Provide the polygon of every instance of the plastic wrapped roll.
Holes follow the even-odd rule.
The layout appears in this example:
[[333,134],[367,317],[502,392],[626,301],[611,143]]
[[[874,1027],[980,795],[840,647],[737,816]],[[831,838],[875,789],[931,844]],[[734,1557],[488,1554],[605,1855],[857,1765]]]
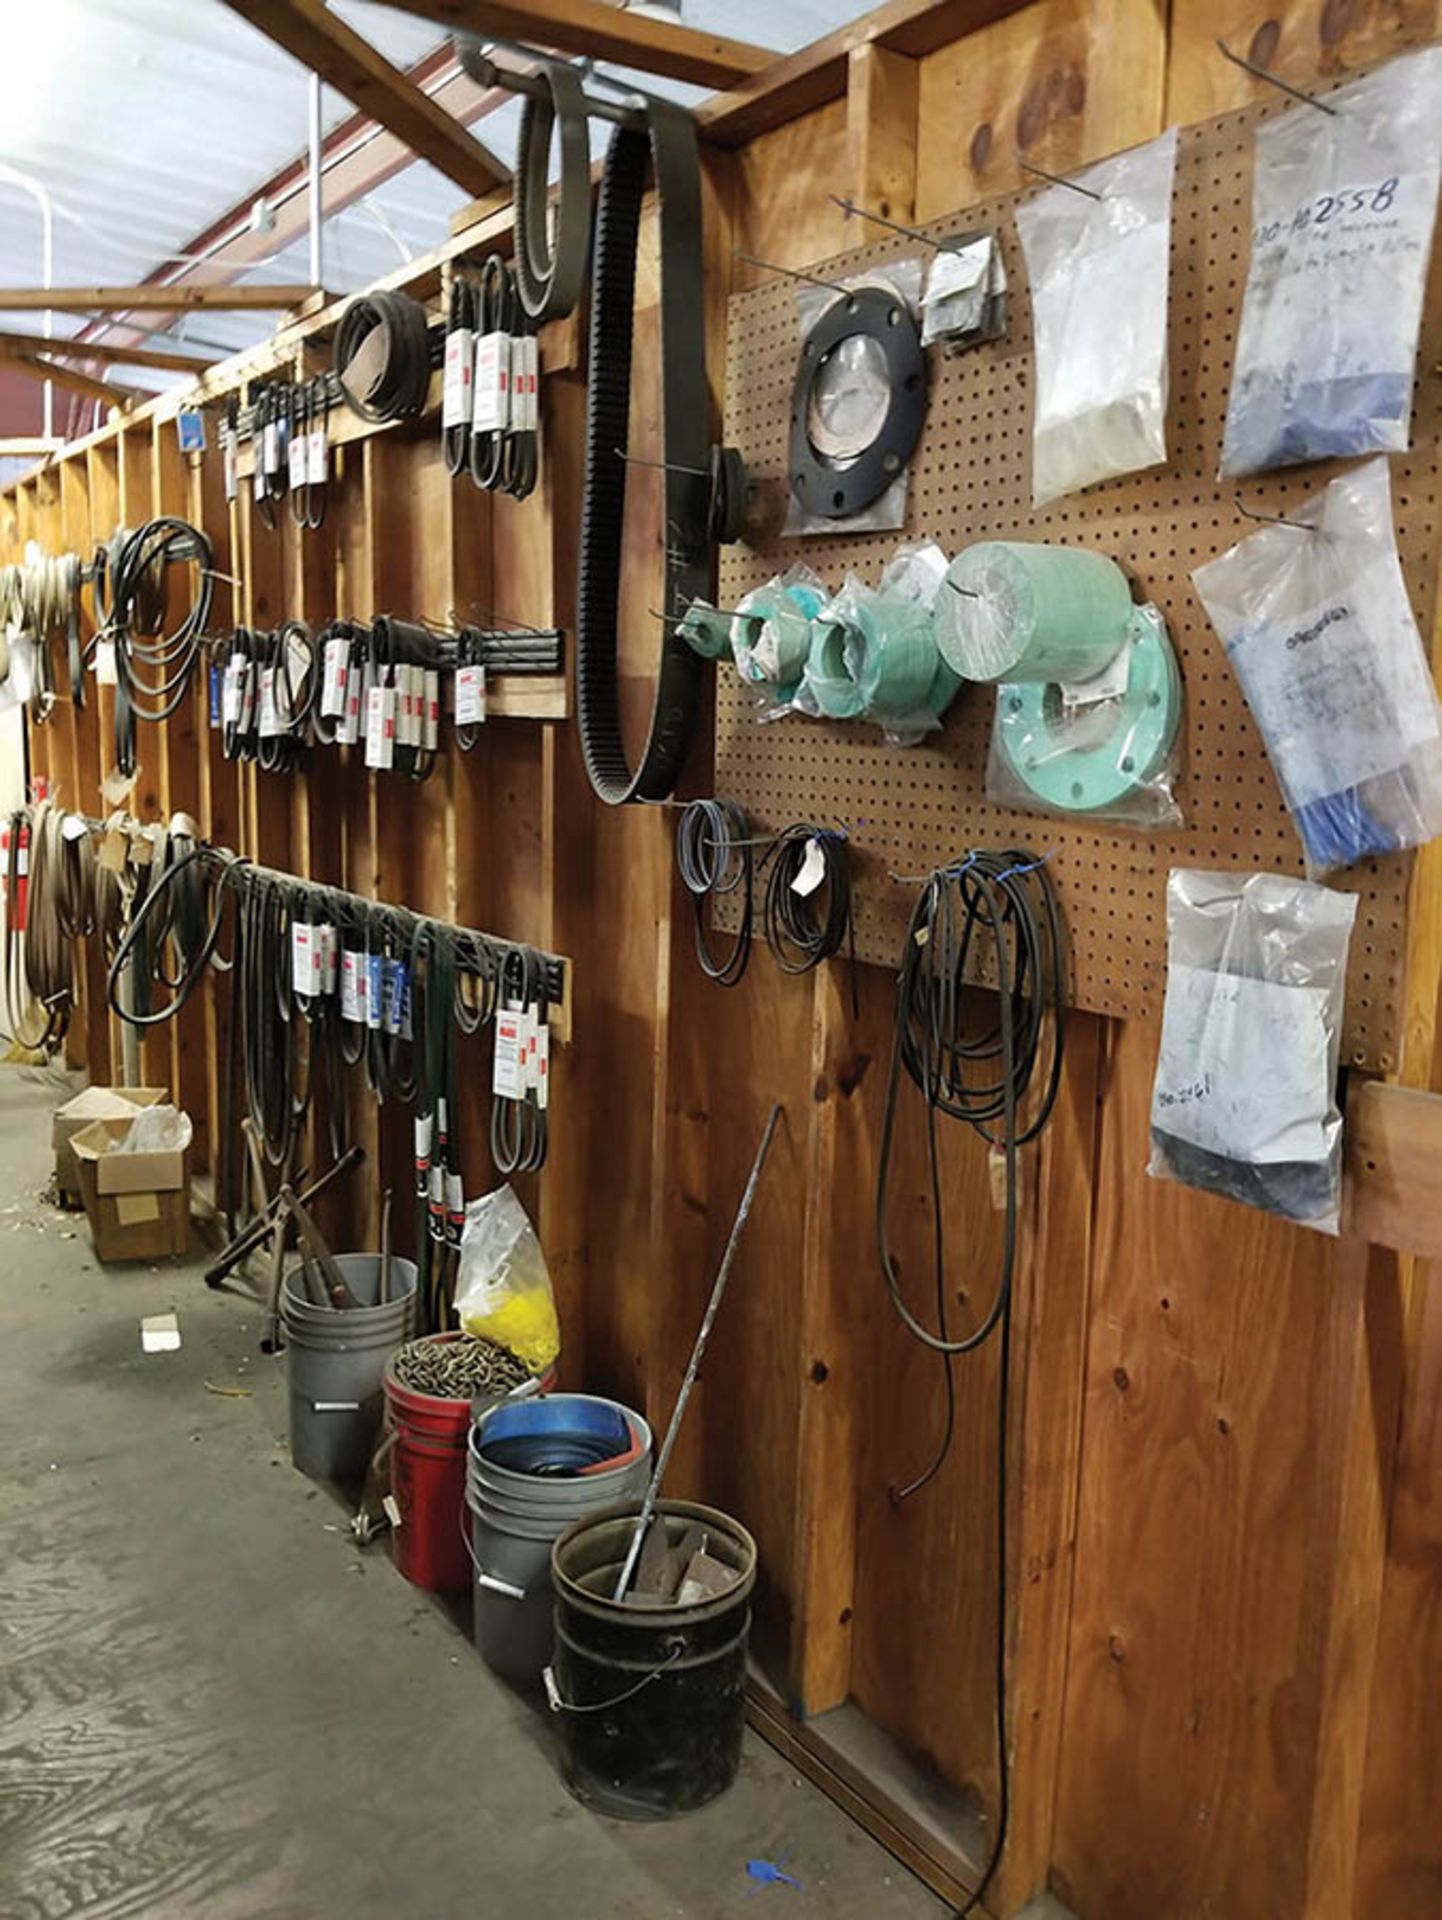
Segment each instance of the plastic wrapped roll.
[[714,660],[723,656],[731,648],[732,616],[701,601],[695,601],[687,609],[677,627],[678,635],[701,657]]
[[858,717],[863,709],[864,701],[861,689],[851,671],[847,655],[854,655],[856,640],[849,623],[837,616],[816,620],[812,626],[812,643],[806,671],[806,683],[814,695],[821,712],[828,718],[845,719]]
[[772,581],[742,598],[737,611],[745,617],[744,626],[750,665],[747,677],[793,687],[800,679],[810,653],[812,639],[811,622],[823,603],[823,593],[806,583],[779,584]]
[[939,657],[930,613],[917,603],[897,599],[877,598],[857,602],[853,646],[857,657],[854,672],[865,717],[878,720],[908,719],[928,710],[927,701],[935,676]]
[[1134,606],[1126,577],[1110,558],[1090,550],[1028,543],[983,542],[966,549],[952,563],[939,590],[935,614],[935,638],[945,662],[963,678],[981,682],[1078,683],[1093,679],[1109,667],[1125,639]]

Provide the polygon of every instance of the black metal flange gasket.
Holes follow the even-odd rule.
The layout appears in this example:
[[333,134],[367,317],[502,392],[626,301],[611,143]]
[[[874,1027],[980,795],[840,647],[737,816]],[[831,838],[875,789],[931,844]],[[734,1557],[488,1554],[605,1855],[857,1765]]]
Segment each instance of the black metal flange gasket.
[[[910,459],[919,437],[927,406],[927,366],[915,320],[904,298],[882,287],[865,286],[837,296],[805,337],[793,390],[790,437],[790,483],[797,500],[808,513],[837,521],[855,516],[886,491]],[[815,383],[840,344],[859,335],[875,341],[885,359],[889,398],[885,416],[871,444],[843,465],[816,451],[807,428]]]

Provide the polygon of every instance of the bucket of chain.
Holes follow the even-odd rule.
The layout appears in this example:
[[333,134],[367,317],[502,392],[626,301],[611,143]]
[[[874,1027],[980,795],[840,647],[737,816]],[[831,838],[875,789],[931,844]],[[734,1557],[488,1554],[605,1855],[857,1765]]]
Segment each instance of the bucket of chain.
[[428,1591],[461,1594],[471,1586],[472,1566],[465,1531],[466,1450],[472,1419],[509,1394],[519,1397],[547,1389],[555,1377],[552,1369],[538,1381],[505,1350],[456,1329],[419,1338],[396,1352],[386,1366],[384,1386],[390,1445],[394,1563],[406,1579]]
[[371,1252],[335,1256],[341,1275],[358,1304],[343,1310],[313,1301],[299,1269],[287,1276],[281,1295],[289,1389],[290,1446],[293,1465],[313,1478],[352,1479],[364,1474],[375,1443],[383,1408],[383,1380],[389,1356],[410,1336],[415,1320],[417,1273],[412,1261],[392,1259],[387,1299],[381,1299],[382,1256]]
[[644,1418],[619,1404],[596,1396],[563,1394],[495,1408],[472,1428],[467,1458],[466,1491],[475,1578],[473,1620],[476,1649],[492,1669],[519,1686],[538,1687],[552,1646],[551,1544],[575,1522],[643,1492],[650,1469],[653,1436]]
[[743,1730],[746,1652],[757,1557],[755,1542],[744,1527],[716,1509],[668,1498],[656,1504],[657,1555],[670,1556],[669,1598],[654,1593],[644,1605],[612,1598],[640,1511],[634,1503],[572,1525],[551,1549],[551,1576],[555,1597],[555,1654],[545,1678],[550,1705],[560,1721],[563,1778],[579,1800],[612,1817],[655,1820],[695,1810],[723,1792],[737,1775]]

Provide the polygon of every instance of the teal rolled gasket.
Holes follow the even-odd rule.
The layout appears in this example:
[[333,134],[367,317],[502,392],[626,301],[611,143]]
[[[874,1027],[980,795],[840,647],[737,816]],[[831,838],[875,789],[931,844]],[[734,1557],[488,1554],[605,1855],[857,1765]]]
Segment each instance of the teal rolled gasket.
[[836,616],[816,618],[811,625],[811,644],[806,671],[806,684],[813,693],[820,711],[830,719],[847,719],[860,717],[864,703],[863,694],[847,663],[848,641],[854,639],[849,621]]
[[930,612],[917,602],[896,599],[858,602],[855,614],[855,630],[861,644],[854,674],[862,699],[862,717],[879,722],[910,719],[927,711],[927,700],[940,662]]
[[1092,549],[1020,542],[980,542],[962,551],[951,563],[938,591],[935,613],[937,644],[948,665],[965,679],[984,682],[1052,684],[1083,681],[1103,671],[1120,648],[1135,606],[1126,576],[1109,557]]
[[703,658],[716,660],[731,650],[733,615],[696,600],[688,608],[676,627],[681,639]]
[[1010,682],[999,685],[996,730],[1000,752],[1014,778],[1048,808],[1064,812],[1087,813],[1113,808],[1150,784],[1164,766],[1176,739],[1182,712],[1182,680],[1163,620],[1153,607],[1136,608],[1129,626],[1129,657],[1126,689],[1114,698],[1067,716],[1060,686]]

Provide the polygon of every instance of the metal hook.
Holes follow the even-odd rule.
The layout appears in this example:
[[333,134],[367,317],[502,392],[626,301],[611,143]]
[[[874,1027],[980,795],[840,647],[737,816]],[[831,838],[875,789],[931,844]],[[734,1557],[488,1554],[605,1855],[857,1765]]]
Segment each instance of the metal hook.
[[1220,37],[1216,37],[1215,43],[1220,52],[1232,63],[1253,76],[1273,86],[1297,101],[1311,106],[1331,116],[1336,117],[1338,109],[1299,89],[1263,67],[1232,51]]
[[833,194],[828,197],[848,216],[857,216],[927,245],[936,250],[960,254],[963,250],[957,243],[947,240],[939,240],[921,230],[897,221],[887,216],[862,207],[841,196]]
[[951,580],[948,576],[944,576],[946,584],[950,590],[961,596],[976,599],[984,598],[980,591],[963,587]]
[[1291,521],[1282,516],[1270,514],[1250,508],[1243,502],[1240,492],[1234,494],[1234,505],[1237,512],[1242,516],[1255,522],[1278,525],[1313,535],[1319,532],[1321,528]]
[[855,299],[851,290],[840,284],[801,270],[765,261],[738,248],[733,248],[733,257],[764,271],[784,276],[819,287],[850,300]]
[[1064,177],[1053,174],[1020,159],[1018,163],[1023,170],[1055,185],[1065,187],[1075,192],[1098,202],[1104,201],[1104,195]]
[[628,464],[633,464],[662,471],[680,473],[709,479],[707,470],[687,465],[633,455],[618,447],[613,449],[615,457]]

